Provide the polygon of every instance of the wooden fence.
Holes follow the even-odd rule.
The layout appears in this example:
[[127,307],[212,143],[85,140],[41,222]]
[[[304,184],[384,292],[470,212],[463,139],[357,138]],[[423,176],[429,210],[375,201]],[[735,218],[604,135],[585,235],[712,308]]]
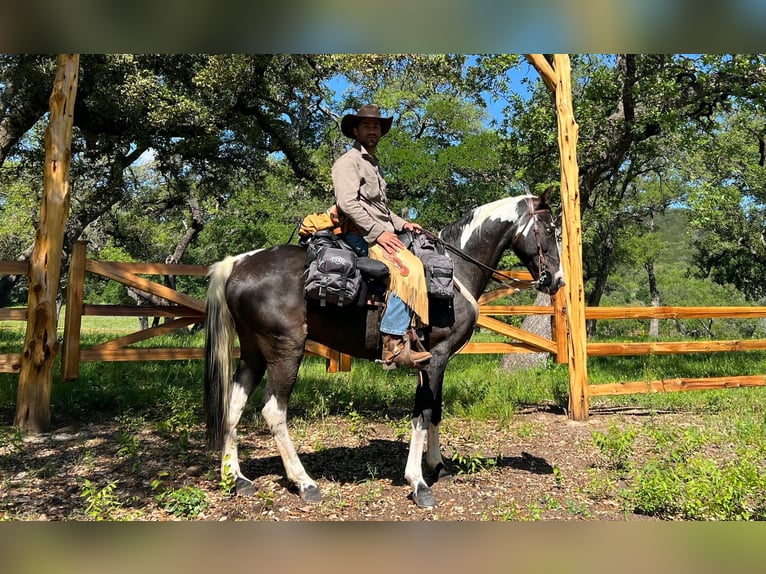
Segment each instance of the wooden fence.
[[[8,372],[19,373],[21,364],[21,353],[0,353],[0,372]],[[27,275],[29,264],[25,261],[0,261],[0,276],[5,275]],[[9,321],[26,321],[27,317],[27,308],[0,308],[0,320]]]
[[[132,348],[131,345],[204,320],[205,302],[146,278],[141,275],[169,275],[206,276],[209,266],[170,264],[104,262],[86,258],[86,243],[78,242],[74,248],[70,265],[62,350],[61,377],[65,380],[77,379],[80,363],[90,361],[130,361],[202,359],[203,348]],[[548,352],[560,363],[567,363],[567,334],[563,290],[556,295],[549,306],[500,305],[490,304],[516,290],[504,287],[484,294],[478,300],[480,311],[479,326],[507,337],[508,342],[469,342],[460,353],[501,354],[523,352]],[[745,340],[661,342],[586,343],[587,356],[613,356],[766,350],[766,339]],[[766,307],[587,307],[586,319],[609,320],[629,319],[766,318]],[[595,396],[766,385],[766,374],[696,379],[686,378],[587,385],[587,396]],[[82,348],[80,334],[83,316],[165,317],[164,324],[131,333],[89,348]],[[85,273],[91,273],[156,296],[169,303],[161,306],[109,305],[91,305],[83,303]],[[525,331],[495,318],[495,316],[551,315],[553,337],[548,339]],[[312,341],[307,341],[306,354],[325,357],[329,372],[348,371],[352,358]],[[0,372],[19,372],[21,360],[19,353],[0,354]],[[27,263],[0,261],[0,274],[27,274]],[[0,320],[26,321],[26,308],[0,309]],[[530,280],[527,272],[505,272],[508,276],[523,280]]]

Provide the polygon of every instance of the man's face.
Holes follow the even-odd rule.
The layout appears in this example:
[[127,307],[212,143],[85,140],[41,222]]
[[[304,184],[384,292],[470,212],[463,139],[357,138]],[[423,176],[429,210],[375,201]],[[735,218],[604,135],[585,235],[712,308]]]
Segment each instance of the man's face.
[[355,131],[356,139],[366,148],[375,148],[381,136],[381,127],[380,120],[376,118],[363,118],[354,131]]

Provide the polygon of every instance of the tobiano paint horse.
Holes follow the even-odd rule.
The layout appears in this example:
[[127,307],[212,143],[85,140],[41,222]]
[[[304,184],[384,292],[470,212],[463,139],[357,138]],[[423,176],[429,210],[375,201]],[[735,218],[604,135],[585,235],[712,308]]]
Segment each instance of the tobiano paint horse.
[[[267,373],[261,413],[275,441],[287,475],[305,502],[321,501],[320,488],[303,467],[287,428],[287,416],[289,401],[304,353],[307,338],[354,357],[375,360],[380,355],[365,347],[366,310],[355,305],[322,307],[304,297],[303,273],[306,262],[306,249],[296,245],[282,245],[225,258],[211,268],[207,300],[205,355],[205,398],[208,448],[221,451],[221,477],[233,480],[238,495],[254,494],[255,486],[242,472],[238,458],[236,428],[249,397]],[[424,345],[434,355],[419,373],[411,419],[411,437],[404,475],[416,505],[431,508],[437,503],[423,472],[423,457],[433,476],[445,471],[439,443],[439,427],[442,417],[442,388],[447,360],[468,342],[479,315],[477,300],[488,284],[503,253],[510,247],[532,274],[537,290],[553,294],[563,285],[558,235],[545,193],[542,197],[527,195],[502,199],[476,208],[438,234],[453,260],[456,288],[451,311],[455,319],[426,327]],[[232,350],[235,334],[239,338],[240,360],[233,376]]]

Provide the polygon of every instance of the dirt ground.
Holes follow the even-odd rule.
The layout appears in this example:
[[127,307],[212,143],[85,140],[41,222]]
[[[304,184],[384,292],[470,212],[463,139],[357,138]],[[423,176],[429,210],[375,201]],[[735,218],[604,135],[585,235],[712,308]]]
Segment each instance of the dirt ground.
[[[194,428],[189,434],[158,431],[155,424],[145,424],[128,432],[117,422],[60,428],[43,435],[21,437],[6,430],[0,445],[0,520],[23,521],[84,520],[100,519],[150,521],[187,520],[220,521],[353,521],[652,520],[623,508],[618,495],[619,483],[606,490],[599,488],[599,454],[592,441],[592,432],[606,429],[609,424],[642,425],[650,417],[638,412],[592,412],[588,423],[571,422],[564,414],[548,409],[529,409],[502,423],[448,418],[442,423],[442,451],[445,458],[453,457],[462,471],[432,486],[438,504],[432,509],[420,509],[408,498],[409,488],[403,477],[409,438],[407,421],[371,421],[364,417],[330,417],[315,423],[291,421],[291,432],[305,467],[322,488],[323,500],[317,504],[304,504],[287,481],[273,441],[262,423],[252,422],[239,425],[241,469],[255,482],[259,492],[251,497],[229,496],[219,482],[217,456],[204,451],[202,428]],[[190,504],[195,512],[174,514],[155,495],[186,487],[204,493],[203,502]]]

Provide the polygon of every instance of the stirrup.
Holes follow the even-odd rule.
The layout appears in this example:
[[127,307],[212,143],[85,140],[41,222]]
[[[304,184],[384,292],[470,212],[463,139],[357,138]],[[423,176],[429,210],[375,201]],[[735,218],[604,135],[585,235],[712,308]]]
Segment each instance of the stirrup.
[[[422,368],[422,363],[427,361],[433,356],[420,343],[416,335],[411,329],[400,338],[389,335],[385,335],[383,347],[383,365],[384,369],[392,369],[399,365],[415,368]],[[413,341],[415,341],[416,351],[412,347]],[[392,342],[394,343],[391,349]]]

